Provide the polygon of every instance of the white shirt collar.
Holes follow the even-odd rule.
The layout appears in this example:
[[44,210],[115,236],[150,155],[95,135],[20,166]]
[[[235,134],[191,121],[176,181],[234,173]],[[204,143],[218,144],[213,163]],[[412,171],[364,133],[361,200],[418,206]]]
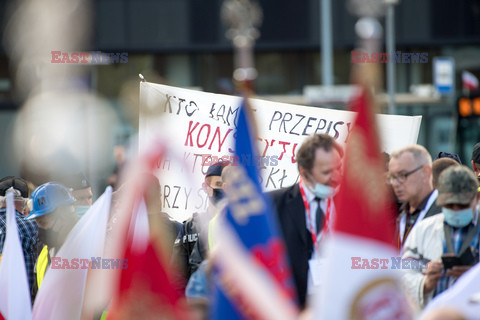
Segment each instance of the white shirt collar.
[[307,198],[308,203],[310,203],[315,199],[315,195],[309,188],[305,183],[304,181],[300,182],[302,183],[306,198]]

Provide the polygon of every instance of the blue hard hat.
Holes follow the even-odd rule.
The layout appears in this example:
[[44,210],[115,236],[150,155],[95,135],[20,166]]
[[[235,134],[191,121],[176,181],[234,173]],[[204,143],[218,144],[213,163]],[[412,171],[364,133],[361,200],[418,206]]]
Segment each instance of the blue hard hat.
[[43,215],[48,214],[54,211],[59,207],[65,205],[70,205],[74,203],[75,199],[72,194],[63,184],[56,182],[49,182],[42,185],[35,189],[31,196],[33,204],[33,209],[29,215],[26,219],[34,219]]

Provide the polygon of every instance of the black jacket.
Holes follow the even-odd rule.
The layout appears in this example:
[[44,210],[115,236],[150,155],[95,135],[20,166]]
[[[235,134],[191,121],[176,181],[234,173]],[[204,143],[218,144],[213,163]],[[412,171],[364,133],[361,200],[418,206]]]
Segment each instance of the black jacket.
[[305,215],[305,208],[298,184],[293,185],[293,186],[271,192],[270,195],[276,208],[278,219],[288,253],[289,261],[297,291],[298,300],[301,308],[305,307],[307,291],[308,275],[309,266],[308,262],[312,255],[313,251],[313,242],[310,234],[307,229]]
[[172,257],[173,263],[181,270],[177,274],[177,279],[175,279],[175,286],[183,293],[190,277],[198,268],[207,255],[206,245],[206,239],[201,239],[200,232],[200,218],[198,213],[194,213],[192,217],[183,222],[182,228],[178,234],[173,247],[173,253]]

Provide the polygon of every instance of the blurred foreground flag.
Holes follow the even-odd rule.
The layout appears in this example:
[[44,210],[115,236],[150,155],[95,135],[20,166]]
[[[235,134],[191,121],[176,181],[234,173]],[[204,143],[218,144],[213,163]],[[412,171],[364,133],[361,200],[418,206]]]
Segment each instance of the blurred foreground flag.
[[462,74],[462,83],[463,87],[469,90],[478,90],[479,88],[479,81],[477,77],[471,73],[467,71],[463,71]]
[[251,111],[244,99],[238,116],[235,150],[237,160],[224,170],[226,187],[225,191],[229,204],[219,215],[217,224],[210,232],[214,233],[214,246],[211,253],[214,267],[213,275],[215,283],[215,297],[211,312],[211,319],[293,319],[297,316],[296,299],[290,271],[287,261],[285,247],[279,235],[273,213],[273,207],[262,192],[258,176],[258,159],[255,147],[256,140]]
[[149,232],[147,209],[144,201],[140,201],[133,212],[128,235],[124,257],[127,264],[126,268],[122,270],[117,291],[106,319],[188,319],[187,311],[180,296],[171,283],[170,271],[157,253],[156,249],[152,242]]
[[362,90],[361,94],[353,99],[352,110],[358,113],[347,143],[344,164],[344,173],[337,201],[337,212],[330,237],[324,241],[321,253],[324,262],[316,271],[321,278],[321,288],[315,304],[315,319],[357,319],[374,320],[391,319],[412,319],[406,298],[401,289],[399,270],[392,270],[392,257],[398,257],[399,253],[393,244],[394,230],[392,222],[393,214],[390,209],[384,174],[384,164],[381,157],[373,107],[369,94],[366,90]]
[[33,319],[81,319],[85,289],[89,270],[82,260],[88,260],[91,264],[90,268],[102,268],[105,261],[102,261],[107,225],[110,209],[112,194],[112,188],[108,186],[104,193],[78,222],[70,232],[65,242],[52,260],[51,264],[46,271],[44,279],[38,292],[34,303],[33,314]]
[[7,209],[6,213],[7,227],[7,233],[4,245],[2,258],[0,264],[0,319],[17,319],[21,320],[26,319],[32,319],[31,301],[23,252],[21,245],[15,217],[15,209],[12,192],[7,192]]

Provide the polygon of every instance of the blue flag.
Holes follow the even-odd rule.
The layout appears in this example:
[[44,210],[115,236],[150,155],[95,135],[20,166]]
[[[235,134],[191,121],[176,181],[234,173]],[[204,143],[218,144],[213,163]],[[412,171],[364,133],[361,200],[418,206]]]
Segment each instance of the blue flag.
[[[225,210],[221,213],[223,225],[217,228],[223,231],[216,244],[217,252],[213,256],[214,263],[215,295],[212,311],[212,319],[258,319],[265,318],[265,312],[271,318],[276,318],[273,313],[277,312],[287,318],[296,314],[295,293],[293,282],[287,261],[285,248],[282,240],[279,235],[273,207],[269,200],[262,191],[259,179],[259,166],[261,160],[256,151],[256,138],[253,132],[253,125],[249,120],[247,100],[244,99],[239,112],[235,146],[235,159],[226,170],[225,179],[228,204]],[[269,310],[270,303],[273,307]]]

